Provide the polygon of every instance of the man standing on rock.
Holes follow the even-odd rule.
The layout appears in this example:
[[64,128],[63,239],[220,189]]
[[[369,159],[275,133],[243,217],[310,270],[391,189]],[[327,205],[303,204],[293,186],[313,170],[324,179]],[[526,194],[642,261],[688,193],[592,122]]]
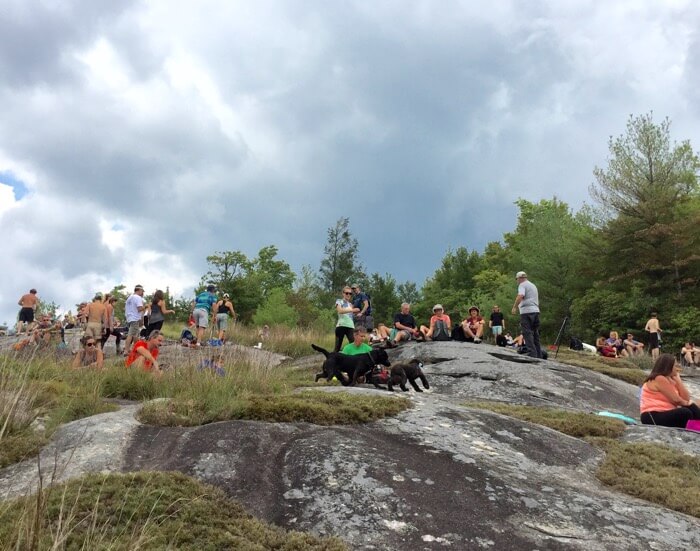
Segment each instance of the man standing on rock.
[[519,308],[521,323],[521,329],[528,352],[528,355],[535,358],[542,358],[542,353],[540,343],[539,327],[540,327],[538,291],[535,285],[528,281],[527,275],[523,270],[516,273],[516,279],[518,283],[518,289],[516,298],[511,311],[514,315]]
[[645,329],[649,334],[649,348],[651,352],[652,360],[656,360],[659,356],[660,342],[660,335],[662,331],[660,327],[656,311],[652,312],[650,318],[646,324]]
[[136,341],[139,335],[139,330],[145,310],[145,305],[143,297],[144,293],[144,288],[140,285],[136,285],[134,289],[134,293],[127,298],[125,305],[125,313],[126,323],[128,330],[124,351],[124,355],[128,356],[132,343]]
[[37,289],[32,289],[27,293],[25,294],[19,299],[18,304],[21,308],[17,324],[17,335],[21,334],[23,328],[23,324],[27,323],[27,335],[29,335],[29,329],[34,320],[34,315],[38,304]]

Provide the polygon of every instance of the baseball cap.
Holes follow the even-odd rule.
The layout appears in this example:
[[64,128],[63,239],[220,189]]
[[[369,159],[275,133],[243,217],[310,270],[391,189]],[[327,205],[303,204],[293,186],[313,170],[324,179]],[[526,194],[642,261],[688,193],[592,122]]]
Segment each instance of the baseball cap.
[[206,289],[208,292],[212,292],[216,291],[216,287],[217,286],[209,284]]
[[437,310],[444,310],[443,306],[440,304],[435,304],[432,309],[433,312]]
[[359,284],[355,283],[353,283],[350,287],[351,289],[355,289],[359,288]]
[[143,290],[144,290],[143,286],[139,284],[138,284],[134,287],[134,291]]
[[519,278],[526,278],[527,276],[526,272],[522,271],[520,271],[516,273],[516,279]]

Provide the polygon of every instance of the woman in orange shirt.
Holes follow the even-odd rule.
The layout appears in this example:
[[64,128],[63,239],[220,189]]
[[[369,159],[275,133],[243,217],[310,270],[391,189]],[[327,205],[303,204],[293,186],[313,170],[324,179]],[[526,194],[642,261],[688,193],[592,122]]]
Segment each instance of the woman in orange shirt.
[[656,361],[652,370],[642,387],[640,406],[641,420],[643,424],[648,424],[684,428],[689,420],[693,419],[700,420],[700,409],[697,404],[690,400],[690,394],[680,378],[681,366],[672,354],[661,354]]

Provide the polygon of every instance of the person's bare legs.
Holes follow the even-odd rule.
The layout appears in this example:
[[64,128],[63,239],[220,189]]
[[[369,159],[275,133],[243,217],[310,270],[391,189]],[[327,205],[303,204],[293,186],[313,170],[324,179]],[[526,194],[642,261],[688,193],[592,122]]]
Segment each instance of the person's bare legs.
[[426,339],[428,339],[432,337],[432,332],[431,334],[430,328],[424,325],[421,325],[419,329],[421,333],[424,337]]
[[474,339],[474,338],[478,338],[471,330],[468,324],[469,323],[463,322],[462,325],[463,330],[466,337]]

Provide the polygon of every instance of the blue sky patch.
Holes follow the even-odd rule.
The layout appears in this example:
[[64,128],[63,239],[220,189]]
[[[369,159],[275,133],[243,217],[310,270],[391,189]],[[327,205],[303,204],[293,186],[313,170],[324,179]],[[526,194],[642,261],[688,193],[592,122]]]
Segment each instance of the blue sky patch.
[[8,171],[2,171],[0,174],[0,183],[11,186],[13,189],[16,200],[21,200],[28,192],[26,185],[20,180],[16,178],[12,172]]

